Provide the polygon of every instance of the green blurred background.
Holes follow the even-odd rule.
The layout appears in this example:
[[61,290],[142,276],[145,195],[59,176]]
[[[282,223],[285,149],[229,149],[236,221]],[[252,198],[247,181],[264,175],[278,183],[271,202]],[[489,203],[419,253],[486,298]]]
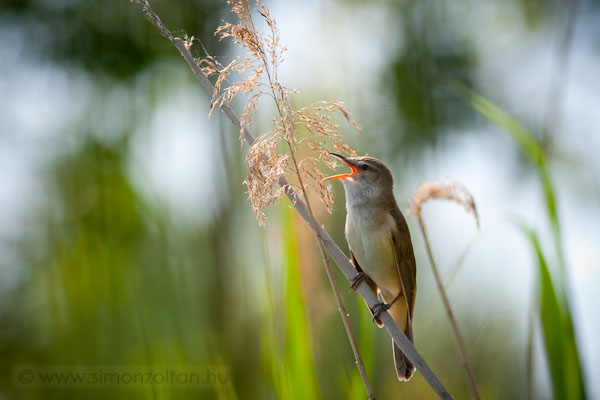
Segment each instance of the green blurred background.
[[[209,98],[178,53],[146,20],[137,6],[125,0],[3,0],[0,9],[0,399],[154,398],[366,398],[312,235],[285,200],[269,209],[267,228],[258,228],[243,188],[245,147],[232,127],[218,112],[208,121]],[[594,379],[600,364],[600,321],[597,314],[600,254],[600,137],[597,131],[600,124],[600,6],[594,1],[567,2],[532,0],[435,2],[431,1],[288,1],[267,2],[289,50],[280,71],[281,82],[302,92],[292,101],[301,107],[318,100],[343,100],[364,132],[345,131],[345,138],[357,151],[383,159],[394,172],[398,204],[405,209],[420,182],[450,175],[470,188],[480,209],[481,231],[459,206],[438,201],[426,206],[423,214],[483,398],[600,398],[600,383]],[[457,400],[470,394],[415,219],[408,216],[418,265],[418,292],[414,326],[415,345]],[[209,367],[227,371],[231,384],[209,386],[148,384],[133,387],[20,385],[13,373],[23,366],[51,369]],[[408,384],[396,381],[388,333],[376,328],[357,293],[343,294],[378,399],[436,397],[418,372]],[[222,63],[238,52],[211,35],[223,18],[233,20],[224,2],[213,0],[151,1],[169,29],[198,37]],[[343,191],[334,183],[337,209],[330,215],[319,209],[318,216],[345,251]],[[431,66],[485,96],[482,100],[435,77]],[[553,215],[543,178],[543,167],[551,173],[557,212]],[[266,128],[272,110],[268,105],[258,109],[255,135]],[[587,393],[581,392],[581,379],[560,379],[560,364],[565,372],[583,369]],[[513,116],[522,126],[503,123],[501,110]],[[543,155],[543,163],[531,159],[530,143]],[[520,224],[535,230],[535,238],[522,232]],[[341,289],[348,285],[336,270]],[[572,39],[563,44],[571,23]],[[560,314],[559,322],[547,317]]]

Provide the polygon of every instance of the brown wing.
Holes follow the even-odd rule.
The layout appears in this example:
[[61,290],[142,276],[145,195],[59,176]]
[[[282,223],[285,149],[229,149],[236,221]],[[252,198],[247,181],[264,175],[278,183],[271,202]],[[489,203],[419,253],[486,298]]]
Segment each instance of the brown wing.
[[410,311],[410,320],[412,321],[416,296],[416,264],[410,234],[408,227],[404,217],[397,207],[389,212],[395,220],[396,229],[392,233],[392,240],[394,244],[396,263],[405,293],[406,299],[408,303]]

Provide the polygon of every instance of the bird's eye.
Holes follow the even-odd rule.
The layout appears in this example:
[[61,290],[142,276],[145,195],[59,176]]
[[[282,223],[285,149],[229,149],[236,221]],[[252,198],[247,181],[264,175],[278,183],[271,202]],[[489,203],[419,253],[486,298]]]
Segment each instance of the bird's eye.
[[369,167],[367,164],[362,164],[361,166],[361,170],[366,171],[370,168]]

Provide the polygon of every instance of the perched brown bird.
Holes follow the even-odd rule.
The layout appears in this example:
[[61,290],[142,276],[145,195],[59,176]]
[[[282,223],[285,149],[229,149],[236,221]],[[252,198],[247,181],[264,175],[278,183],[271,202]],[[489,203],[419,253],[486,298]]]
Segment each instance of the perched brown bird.
[[[358,273],[353,280],[352,288],[356,289],[359,282],[365,280],[376,293],[381,295],[384,302],[376,305],[371,311],[378,326],[383,326],[377,316],[387,310],[409,339],[413,342],[412,321],[416,295],[416,265],[409,231],[405,220],[399,209],[393,194],[393,178],[388,168],[379,160],[372,157],[346,157],[333,153],[329,153],[345,162],[352,169],[351,173],[332,176],[325,179],[341,179],[345,190],[347,214],[345,228],[345,235],[350,249],[352,261]],[[394,359],[398,380],[407,381],[412,377],[415,368],[398,347],[393,342]]]

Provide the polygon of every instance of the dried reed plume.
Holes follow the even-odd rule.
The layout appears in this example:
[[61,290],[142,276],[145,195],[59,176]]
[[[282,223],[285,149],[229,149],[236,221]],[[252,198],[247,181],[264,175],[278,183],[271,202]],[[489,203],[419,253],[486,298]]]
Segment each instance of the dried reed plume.
[[[278,78],[278,69],[287,48],[280,45],[280,38],[275,19],[270,16],[269,10],[260,1],[256,0],[257,12],[268,27],[268,33],[264,34],[256,29],[249,0],[230,0],[231,11],[238,17],[238,24],[224,22],[214,33],[222,40],[227,38],[246,51],[246,56],[236,58],[225,67],[209,56],[197,61],[207,76],[217,76],[209,116],[217,106],[229,105],[240,93],[249,97],[241,116],[241,126],[252,126],[253,120],[252,114],[262,96],[267,95],[275,101],[278,114],[271,122],[269,130],[257,138],[250,148],[247,156],[248,172],[245,182],[253,210],[262,225],[265,221],[264,209],[284,195],[286,188],[278,187],[279,177],[297,176],[297,184],[290,184],[289,189],[301,196],[304,186],[314,192],[329,212],[333,206],[333,197],[318,166],[319,161],[334,170],[336,163],[327,153],[331,151],[355,155],[354,150],[344,143],[334,117],[336,113],[341,114],[351,126],[359,129],[341,102],[322,102],[296,110],[290,105],[289,96],[298,92],[282,86]],[[301,159],[291,159],[300,154],[307,154]],[[235,72],[237,79],[229,82]]]
[[444,178],[436,182],[422,182],[419,186],[411,204],[410,212],[418,218],[421,218],[421,211],[424,204],[428,201],[434,199],[444,199],[453,201],[463,206],[467,212],[473,213],[475,220],[479,228],[479,218],[476,206],[473,197],[463,184],[450,178]]
[[471,390],[472,398],[478,400],[480,397],[475,380],[474,376],[467,358],[466,349],[458,328],[445,288],[441,280],[438,269],[435,262],[421,213],[423,205],[428,201],[434,199],[444,199],[456,202],[464,207],[467,212],[473,213],[478,227],[479,227],[479,219],[475,203],[472,194],[459,182],[445,177],[437,182],[424,182],[420,184],[413,199],[410,212],[417,217],[422,232],[424,237],[427,252],[435,279],[454,335],[456,340],[461,359],[461,363],[465,371],[469,385]]

